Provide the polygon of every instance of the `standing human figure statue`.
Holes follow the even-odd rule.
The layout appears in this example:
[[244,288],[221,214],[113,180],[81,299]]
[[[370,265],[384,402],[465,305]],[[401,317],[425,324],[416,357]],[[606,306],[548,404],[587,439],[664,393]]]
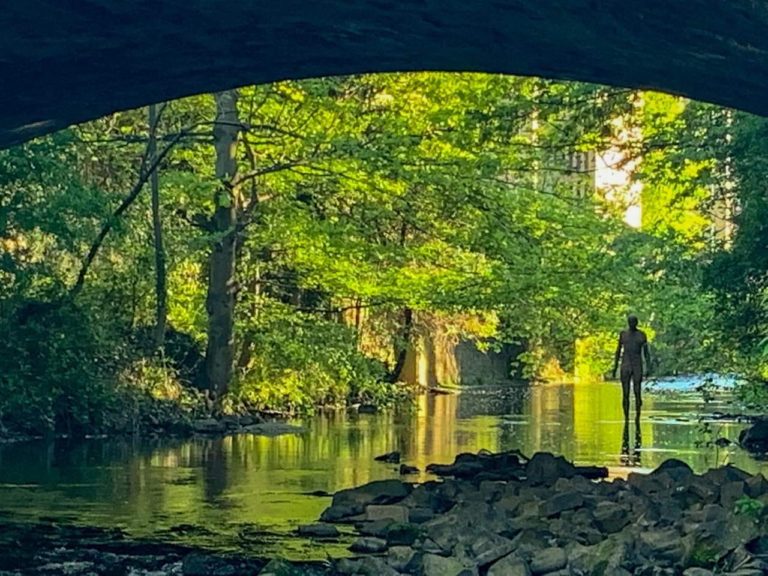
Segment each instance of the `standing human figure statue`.
[[[632,314],[628,318],[628,329],[620,332],[613,371],[614,379],[621,360],[620,376],[622,387],[622,397],[625,420],[629,420],[630,394],[630,382],[634,391],[636,411],[636,417],[639,421],[642,403],[641,392],[641,387],[643,376],[649,374],[651,361],[647,338],[644,332],[638,329],[638,318]],[[645,361],[644,367],[643,357]]]

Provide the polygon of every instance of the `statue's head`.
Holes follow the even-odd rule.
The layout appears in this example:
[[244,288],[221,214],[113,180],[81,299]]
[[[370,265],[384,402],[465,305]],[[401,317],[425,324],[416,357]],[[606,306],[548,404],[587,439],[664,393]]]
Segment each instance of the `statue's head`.
[[637,330],[638,324],[639,322],[637,316],[633,315],[629,315],[627,318],[628,325],[631,331],[632,330]]

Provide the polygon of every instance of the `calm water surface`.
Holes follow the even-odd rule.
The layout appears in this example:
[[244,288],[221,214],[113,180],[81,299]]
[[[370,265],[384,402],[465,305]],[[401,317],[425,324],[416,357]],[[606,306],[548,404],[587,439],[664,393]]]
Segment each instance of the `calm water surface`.
[[[123,527],[132,534],[227,549],[268,551],[272,546],[291,555],[325,557],[326,548],[320,551],[307,542],[294,539],[287,545],[282,537],[300,524],[315,521],[330,499],[307,494],[319,490],[330,492],[379,479],[399,477],[394,466],[373,461],[374,456],[393,450],[402,451],[404,461],[423,469],[430,462],[450,462],[457,453],[482,449],[498,451],[516,448],[528,454],[543,450],[561,454],[580,464],[608,465],[612,475],[625,475],[632,470],[652,468],[671,456],[683,459],[700,471],[728,461],[754,473],[768,466],[751,459],[741,451],[697,447],[701,441],[722,436],[735,440],[743,425],[713,422],[708,437],[698,417],[702,402],[698,397],[647,397],[639,429],[633,423],[625,430],[621,411],[620,388],[614,384],[564,384],[505,389],[468,390],[458,395],[420,397],[416,410],[406,414],[351,415],[339,414],[320,416],[304,421],[305,434],[276,437],[237,436],[214,440],[166,441],[149,444],[110,440],[77,443],[0,445],[0,515],[32,520],[50,516],[89,524]],[[706,409],[712,411],[722,407],[716,403]],[[426,480],[425,474],[413,479]]]

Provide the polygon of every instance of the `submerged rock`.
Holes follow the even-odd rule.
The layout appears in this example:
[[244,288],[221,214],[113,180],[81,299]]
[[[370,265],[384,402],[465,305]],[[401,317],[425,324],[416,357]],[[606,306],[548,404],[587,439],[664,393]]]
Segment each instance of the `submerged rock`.
[[300,536],[315,538],[336,538],[340,536],[340,532],[334,525],[318,523],[318,524],[303,525],[298,527],[297,532]]
[[401,454],[399,451],[394,451],[375,457],[374,460],[377,461],[394,464],[400,464]]

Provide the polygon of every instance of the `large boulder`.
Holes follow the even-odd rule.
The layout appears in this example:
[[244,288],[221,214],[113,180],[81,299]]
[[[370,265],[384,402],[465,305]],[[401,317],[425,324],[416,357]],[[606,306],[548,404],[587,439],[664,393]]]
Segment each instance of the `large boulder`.
[[665,487],[678,486],[682,485],[692,478],[694,474],[690,466],[686,463],[674,458],[665,460],[655,471],[651,472],[649,476],[660,480]]
[[762,454],[768,453],[768,420],[762,419],[757,421],[749,428],[742,431],[739,437],[739,442],[743,448],[753,453]]
[[340,491],[334,495],[331,507],[325,510],[321,516],[322,520],[332,522],[364,513],[366,506],[373,504],[378,505],[393,504],[401,501],[409,495],[413,489],[411,485],[395,480],[383,480],[374,482],[358,487]]
[[446,465],[440,464],[431,464],[426,468],[428,472],[444,477],[454,477],[458,479],[497,480],[516,480],[522,478],[524,474],[523,457],[516,451],[505,452],[497,454],[481,450],[478,454],[464,453],[457,455],[453,464]]

